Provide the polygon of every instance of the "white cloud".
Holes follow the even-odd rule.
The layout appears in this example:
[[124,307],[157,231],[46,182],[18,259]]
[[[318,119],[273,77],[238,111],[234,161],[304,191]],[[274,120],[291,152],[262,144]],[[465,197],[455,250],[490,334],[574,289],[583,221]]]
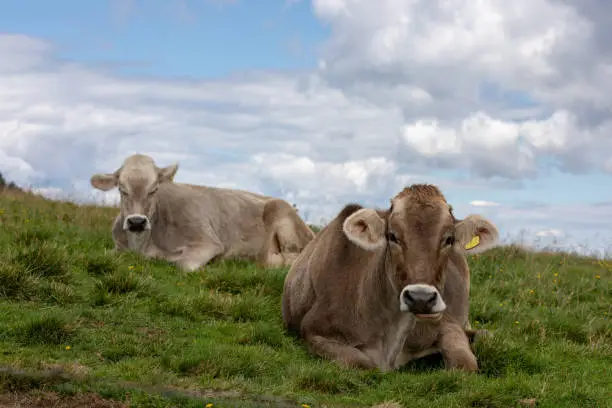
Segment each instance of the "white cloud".
[[[486,177],[498,176],[516,178],[537,175],[538,160],[545,155],[556,157],[564,168],[571,171],[593,167],[608,171],[612,141],[608,136],[612,128],[612,84],[603,78],[612,73],[612,47],[603,42],[602,30],[608,30],[604,20],[597,15],[611,10],[608,3],[596,1],[589,5],[553,0],[520,0],[513,2],[498,0],[467,2],[460,0],[389,0],[382,3],[351,0],[319,0],[313,2],[317,15],[333,27],[331,40],[326,43],[321,73],[326,80],[352,94],[376,101],[382,94],[388,106],[395,106],[403,112],[402,139],[408,151],[429,164],[468,168],[476,175]],[[398,91],[398,83],[403,88],[417,89],[432,99],[433,103],[409,104]]]
[[475,200],[470,202],[470,205],[477,207],[496,207],[502,205],[498,203],[490,201],[482,200]]
[[537,232],[535,235],[538,237],[560,237],[564,235],[563,231],[556,229],[551,228],[551,229],[542,230]]

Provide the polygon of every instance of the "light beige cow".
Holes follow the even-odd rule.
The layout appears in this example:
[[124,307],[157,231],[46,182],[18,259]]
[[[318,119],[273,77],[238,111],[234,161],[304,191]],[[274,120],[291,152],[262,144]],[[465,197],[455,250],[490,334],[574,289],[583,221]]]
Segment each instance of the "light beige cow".
[[[120,194],[120,213],[113,223],[112,234],[116,251],[130,250],[140,252],[147,257],[165,259],[188,271],[193,271],[213,260],[235,258],[256,261],[261,255],[261,249],[266,239],[266,230],[263,220],[265,203],[274,198],[241,190],[182,184],[173,181],[178,169],[178,163],[160,169],[150,156],[135,154],[125,159],[121,167],[110,174],[96,174],[91,177],[92,186],[105,192],[118,187]],[[281,233],[293,231],[289,228],[280,231],[281,238],[290,243],[292,237],[283,237]],[[297,231],[300,227],[299,223],[293,229]],[[292,217],[288,222],[297,222]]]
[[463,254],[474,254],[492,247],[498,239],[497,227],[481,216],[471,215],[462,220],[456,219],[443,195],[435,185],[417,184],[406,188],[392,199],[389,210],[364,208],[356,204],[349,204],[312,240],[296,259],[286,277],[282,302],[282,313],[285,327],[303,339],[312,353],[347,367],[376,368],[382,371],[396,370],[409,361],[440,351],[448,368],[472,371],[479,369],[469,341],[476,333],[468,328],[469,296],[470,284],[469,269]]
[[309,242],[314,238],[315,234],[313,230],[307,226],[299,216],[295,207],[283,200],[279,199],[270,199],[265,204],[263,214],[263,220],[266,231],[266,237],[261,249],[259,257],[259,263],[267,267],[280,267],[291,266],[294,260]]

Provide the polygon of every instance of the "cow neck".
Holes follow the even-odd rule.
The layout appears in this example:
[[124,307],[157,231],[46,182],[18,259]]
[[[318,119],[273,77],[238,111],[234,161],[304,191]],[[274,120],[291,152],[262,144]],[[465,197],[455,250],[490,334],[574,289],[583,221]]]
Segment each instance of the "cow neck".
[[169,226],[173,225],[173,215],[171,210],[169,201],[173,194],[166,188],[170,186],[164,186],[163,189],[160,185],[160,189],[156,198],[155,212],[151,216],[152,225],[157,226],[152,234],[157,245],[161,233],[162,236],[166,234]]

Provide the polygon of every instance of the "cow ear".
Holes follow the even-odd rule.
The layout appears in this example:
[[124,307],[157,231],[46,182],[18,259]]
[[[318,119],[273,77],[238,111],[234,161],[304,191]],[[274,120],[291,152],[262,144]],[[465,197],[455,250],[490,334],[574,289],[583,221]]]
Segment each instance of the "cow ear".
[[158,174],[159,178],[159,182],[162,183],[168,182],[172,182],[177,172],[179,167],[178,163],[176,163],[160,169],[159,170]]
[[385,237],[385,222],[374,209],[363,208],[357,211],[345,219],[343,226],[343,232],[350,241],[361,248],[370,251],[374,251],[385,246],[386,242]]
[[456,231],[456,237],[458,245],[460,251],[470,255],[483,252],[495,246],[499,237],[498,231],[495,225],[483,217],[478,215],[468,215],[465,219],[457,221],[455,225]]
[[118,177],[117,173],[112,173],[108,174],[96,174],[91,177],[90,182],[93,187],[102,191],[107,191],[117,186]]

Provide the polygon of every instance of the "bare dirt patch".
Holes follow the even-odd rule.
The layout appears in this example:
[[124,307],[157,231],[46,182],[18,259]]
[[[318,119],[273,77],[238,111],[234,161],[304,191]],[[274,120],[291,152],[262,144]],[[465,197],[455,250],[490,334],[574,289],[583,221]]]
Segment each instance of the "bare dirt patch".
[[98,395],[92,393],[67,396],[49,392],[33,392],[31,393],[18,393],[0,394],[0,408],[95,408],[127,408],[126,404],[116,401],[104,399]]

